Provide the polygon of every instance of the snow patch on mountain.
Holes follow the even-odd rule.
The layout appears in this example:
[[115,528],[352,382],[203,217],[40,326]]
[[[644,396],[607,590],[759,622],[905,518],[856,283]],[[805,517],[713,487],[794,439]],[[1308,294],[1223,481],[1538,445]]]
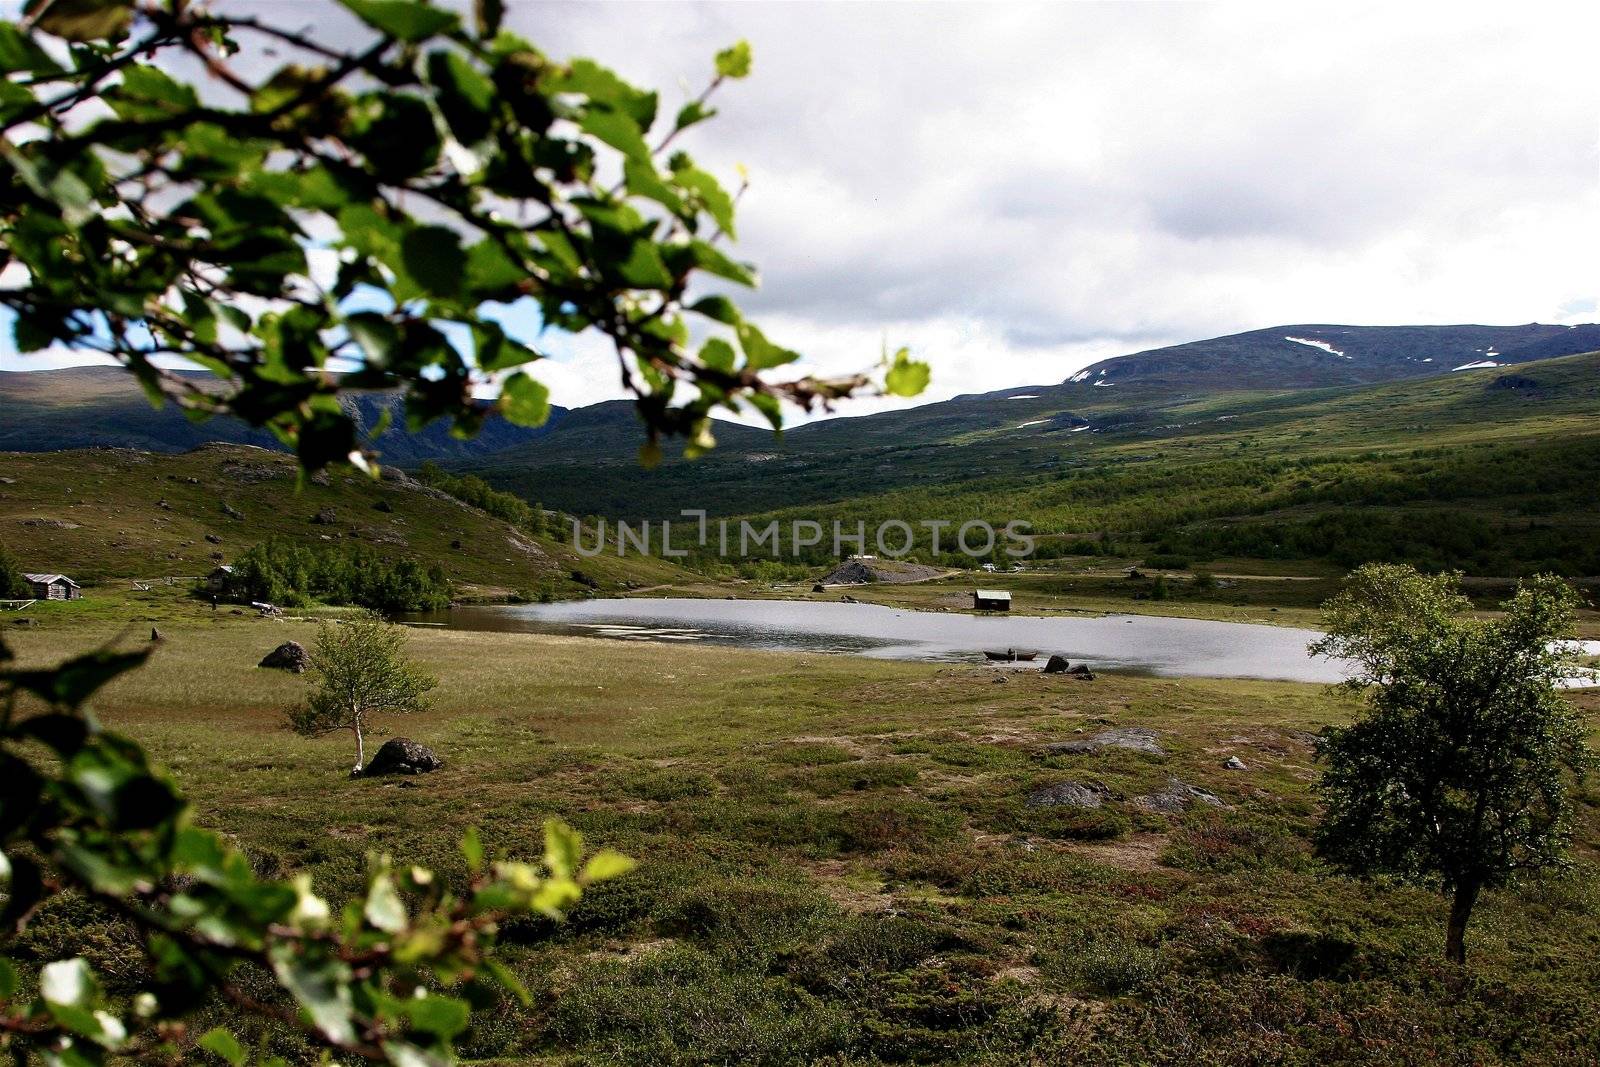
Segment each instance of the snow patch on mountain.
[[1319,349],[1331,355],[1346,359],[1352,359],[1346,353],[1333,347],[1331,343],[1321,340],[1289,336],[1285,336],[1284,340],[1308,346]]

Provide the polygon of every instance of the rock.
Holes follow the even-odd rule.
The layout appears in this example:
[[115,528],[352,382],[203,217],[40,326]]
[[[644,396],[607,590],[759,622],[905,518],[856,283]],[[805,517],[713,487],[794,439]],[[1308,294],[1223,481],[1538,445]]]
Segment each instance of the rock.
[[845,595],[840,598],[842,602],[850,604],[856,604],[861,603],[855,598],[849,595]]
[[1109,728],[1085,739],[1054,743],[1044,746],[1042,751],[1048,754],[1074,754],[1093,753],[1109,748],[1120,748],[1155,755],[1165,755],[1165,751],[1159,743],[1157,734],[1151,730],[1140,728]]
[[395,737],[385,742],[360,773],[366,777],[393,774],[413,775],[431,772],[441,767],[443,763],[432,750],[421,744],[404,737]]
[[1005,684],[1007,680],[1006,676],[1000,675],[993,679],[993,684]]
[[889,584],[914,582],[936,577],[943,573],[939,568],[896,560],[865,559],[857,557],[846,560],[820,580],[823,585],[841,585],[883,583]]
[[1092,681],[1096,679],[1094,674],[1087,664],[1078,664],[1070,669],[1069,673],[1080,680]]
[[311,517],[309,521],[314,524],[323,525],[331,525],[337,523],[337,515],[335,509],[330,506],[325,506],[320,509]]
[[164,638],[160,631],[156,628],[152,626],[150,637],[150,641],[154,643],[162,641]]
[[244,513],[231,505],[224,500],[220,505],[222,513],[228,518],[236,520],[243,520],[245,517]]
[[216,545],[222,543],[222,539],[216,535],[207,533],[204,538],[208,543]]
[[824,585],[820,583],[813,584],[811,591],[814,593],[822,593],[826,591],[826,589]]
[[1230,756],[1223,762],[1222,766],[1226,769],[1237,771],[1242,771],[1247,769],[1246,764],[1236,756]]
[[1071,781],[1065,781],[1033,791],[1026,799],[1027,806],[1033,808],[1062,806],[1085,809],[1100,808],[1109,795],[1109,790],[1097,783],[1086,785]]
[[463,543],[461,539],[453,539],[450,543],[450,548],[453,550],[459,551],[463,549]]
[[35,528],[69,530],[81,528],[79,524],[64,520],[49,518],[23,520],[22,525],[26,527]]
[[1043,669],[1043,673],[1048,674],[1064,673],[1069,671],[1070,667],[1069,661],[1064,657],[1058,654],[1051,654]]
[[1219,808],[1227,806],[1214,794],[1170,777],[1163,791],[1133,798],[1131,803],[1142,810],[1159,814],[1180,814],[1193,803],[1200,803]]
[[309,657],[305,648],[297,642],[289,641],[281,644],[260,661],[258,667],[287,670],[296,673],[302,673],[308,668]]
[[375,510],[384,513],[392,513],[394,509],[387,499],[380,499],[373,504]]

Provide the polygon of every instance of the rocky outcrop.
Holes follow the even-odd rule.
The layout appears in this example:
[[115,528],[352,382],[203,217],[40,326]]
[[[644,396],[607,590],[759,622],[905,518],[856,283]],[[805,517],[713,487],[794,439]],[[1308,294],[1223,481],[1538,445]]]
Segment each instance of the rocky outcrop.
[[1135,807],[1156,814],[1180,814],[1195,803],[1221,808],[1226,806],[1220,798],[1213,793],[1185,783],[1175,778],[1170,778],[1165,788],[1158,792],[1133,798],[1131,802]]
[[1148,729],[1132,727],[1120,728],[1114,727],[1102,731],[1090,737],[1045,745],[1042,751],[1048,754],[1081,754],[1096,753],[1109,748],[1120,748],[1160,756],[1165,755],[1165,751],[1160,744],[1156,733]]
[[287,670],[295,673],[303,673],[309,665],[309,657],[306,649],[297,642],[289,641],[280,645],[261,660],[258,667]]
[[1025,799],[1029,808],[1068,807],[1083,809],[1100,808],[1109,796],[1109,790],[1097,783],[1084,784],[1072,781],[1064,781],[1035,790]]
[[1070,667],[1069,661],[1065,657],[1058,654],[1052,654],[1047,661],[1043,669],[1043,673],[1050,674],[1065,673],[1069,671]]
[[414,775],[432,772],[442,767],[442,760],[428,747],[404,737],[395,737],[385,742],[360,773],[364,778],[391,774]]
[[850,585],[880,583],[892,584],[914,582],[936,577],[943,573],[940,569],[920,564],[857,557],[846,561],[819,580],[822,585]]

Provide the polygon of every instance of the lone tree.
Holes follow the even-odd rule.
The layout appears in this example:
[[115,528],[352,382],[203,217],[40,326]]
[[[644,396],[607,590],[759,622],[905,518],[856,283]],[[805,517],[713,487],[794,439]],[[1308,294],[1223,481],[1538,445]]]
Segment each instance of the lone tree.
[[425,696],[438,682],[408,660],[405,654],[405,631],[373,614],[338,626],[323,624],[308,659],[308,671],[317,687],[306,702],[289,710],[287,716],[290,727],[302,736],[317,737],[346,729],[354,733],[357,755],[352,774],[360,774],[364,767],[364,732],[373,725],[374,716],[422,710]]
[[1392,876],[1435,885],[1451,896],[1445,950],[1448,960],[1465,963],[1465,931],[1482,890],[1512,884],[1521,873],[1563,865],[1572,831],[1568,778],[1595,765],[1580,722],[1555,686],[1574,666],[1570,637],[1577,597],[1570,587],[1553,576],[1524,581],[1496,619],[1472,618],[1455,575],[1426,576],[1404,565],[1372,564],[1360,568],[1325,608],[1326,636],[1312,645],[1311,652],[1353,660],[1356,672],[1344,685],[1364,695],[1370,708],[1354,725],[1325,729],[1319,751],[1327,767],[1319,784],[1326,808],[1317,839],[1319,853],[1351,874]]

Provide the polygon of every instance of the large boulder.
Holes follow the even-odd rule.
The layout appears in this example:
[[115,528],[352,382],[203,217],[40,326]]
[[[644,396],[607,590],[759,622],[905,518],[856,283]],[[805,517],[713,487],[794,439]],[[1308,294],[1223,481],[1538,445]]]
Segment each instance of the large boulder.
[[1173,815],[1180,814],[1192,804],[1197,803],[1219,808],[1227,807],[1216,794],[1170,777],[1166,787],[1158,792],[1133,798],[1131,802],[1134,806],[1151,813]]
[[385,742],[361,771],[362,776],[377,776],[390,774],[416,775],[433,771],[443,766],[442,762],[432,750],[419,743],[404,737],[395,737]]
[[286,641],[270,652],[258,665],[263,668],[282,669],[297,673],[303,673],[309,665],[309,657],[306,649],[296,641]]
[[1071,667],[1066,657],[1058,654],[1052,654],[1047,661],[1043,669],[1043,673],[1048,674],[1067,673]]
[[1097,783],[1083,784],[1071,781],[1064,781],[1035,790],[1026,799],[1027,806],[1032,808],[1049,807],[1070,807],[1082,809],[1093,809],[1101,807],[1110,792],[1105,787]]
[[1082,754],[1099,752],[1109,748],[1120,748],[1159,756],[1165,754],[1155,731],[1134,727],[1121,728],[1109,728],[1087,738],[1045,745],[1042,750],[1048,754]]

